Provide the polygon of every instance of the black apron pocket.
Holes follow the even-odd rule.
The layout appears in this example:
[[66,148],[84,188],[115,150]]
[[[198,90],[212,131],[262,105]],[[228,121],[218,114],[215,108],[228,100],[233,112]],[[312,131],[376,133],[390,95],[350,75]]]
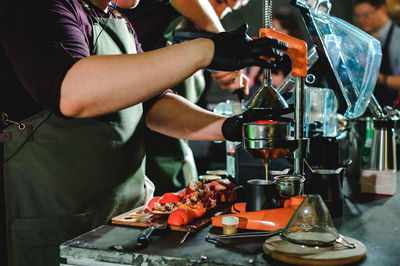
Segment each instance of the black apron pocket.
[[78,236],[91,230],[91,213],[82,213],[77,215],[59,217],[43,218],[23,218],[15,219],[11,226],[11,265],[59,265],[60,263],[59,247],[61,243]]

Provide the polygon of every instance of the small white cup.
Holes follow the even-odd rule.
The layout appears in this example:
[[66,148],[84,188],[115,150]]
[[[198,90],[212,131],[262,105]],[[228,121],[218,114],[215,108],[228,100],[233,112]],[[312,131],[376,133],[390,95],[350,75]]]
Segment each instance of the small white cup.
[[224,216],[223,218],[222,216],[223,233],[224,235],[233,234],[237,233],[239,221],[239,218],[235,216]]

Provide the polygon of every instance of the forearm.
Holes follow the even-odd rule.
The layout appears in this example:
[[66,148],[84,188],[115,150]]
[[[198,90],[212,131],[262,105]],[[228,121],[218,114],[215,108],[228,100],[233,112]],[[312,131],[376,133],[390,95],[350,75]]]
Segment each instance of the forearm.
[[396,76],[390,75],[392,76],[387,76],[386,81],[387,86],[390,88],[394,89],[395,90],[399,90],[400,92],[400,76]]
[[384,85],[394,90],[399,90],[400,92],[400,76],[391,75],[387,75],[380,73],[379,73],[377,81],[378,86],[379,85]]
[[147,114],[145,120],[147,127],[158,132],[172,137],[190,140],[204,140],[208,141],[215,140],[224,140],[221,129],[222,125],[226,118],[201,108],[180,96],[170,93],[168,93],[154,104]]
[[60,109],[65,116],[87,117],[96,116],[109,113],[135,105],[148,99],[177,84],[198,70],[205,67],[211,62],[214,50],[213,42],[208,39],[199,39],[145,53],[132,55],[115,55],[93,56],[82,59],[75,63],[67,73],[61,86]]
[[198,27],[202,30],[213,32],[220,32],[225,31],[217,15],[208,0],[171,0],[171,4],[174,8]]

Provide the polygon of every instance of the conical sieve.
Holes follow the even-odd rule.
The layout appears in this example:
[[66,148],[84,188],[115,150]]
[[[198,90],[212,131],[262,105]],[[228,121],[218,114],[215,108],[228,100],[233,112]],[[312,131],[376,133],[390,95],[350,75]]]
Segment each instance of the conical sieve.
[[348,242],[343,236],[339,234],[334,225],[328,209],[322,199],[320,195],[312,194],[306,197],[296,210],[286,226],[280,233],[281,237],[293,243],[308,246],[320,246],[322,247],[334,245],[336,242],[350,248],[356,248],[355,244]]
[[211,235],[207,236],[206,240],[216,240],[231,239],[255,237],[269,237],[279,234],[284,239],[295,244],[314,247],[318,246],[322,247],[331,246],[337,243],[339,243],[348,248],[355,248],[356,245],[346,240],[343,236],[339,234],[334,225],[328,209],[320,196],[321,195],[312,194],[306,196],[306,197],[295,211],[285,228],[269,232],[256,232],[242,233],[227,235]]

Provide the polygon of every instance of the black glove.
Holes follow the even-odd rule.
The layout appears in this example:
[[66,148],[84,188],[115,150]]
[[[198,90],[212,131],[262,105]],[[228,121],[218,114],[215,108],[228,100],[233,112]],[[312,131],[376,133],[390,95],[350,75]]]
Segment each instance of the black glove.
[[172,39],[174,43],[180,43],[186,41],[195,39],[200,38],[211,38],[217,34],[214,33],[191,28],[189,29],[178,29],[173,31],[172,34]]
[[[287,45],[283,42],[279,40],[265,37],[253,40],[246,34],[248,26],[245,22],[241,27],[234,31],[230,32],[224,32],[214,35],[211,39],[214,43],[215,49],[213,58],[211,64],[206,68],[217,70],[232,71],[242,69],[246,67],[256,65],[262,67],[266,67],[271,68],[275,67],[275,63],[281,60],[283,55],[282,50],[287,50]],[[260,56],[263,56],[275,58],[275,61],[267,61],[260,58]]]
[[224,122],[222,126],[222,133],[226,140],[233,141],[242,141],[242,132],[243,118],[241,114],[239,115],[235,115],[227,118]]
[[254,122],[256,121],[265,119],[265,115],[260,112],[252,112],[252,110],[247,110],[241,114],[232,116],[227,118],[224,122],[222,126],[222,133],[226,140],[233,141],[242,141],[242,129],[243,123],[250,122]]
[[249,109],[245,111],[241,114],[232,116],[227,118],[224,122],[222,126],[222,133],[226,140],[233,141],[242,141],[242,129],[243,123],[258,122],[256,121],[263,120],[286,121],[288,122],[292,120],[288,118],[280,117],[280,115],[289,113],[294,111],[294,107],[292,104],[288,109],[284,110],[269,110],[271,111],[253,109]]

